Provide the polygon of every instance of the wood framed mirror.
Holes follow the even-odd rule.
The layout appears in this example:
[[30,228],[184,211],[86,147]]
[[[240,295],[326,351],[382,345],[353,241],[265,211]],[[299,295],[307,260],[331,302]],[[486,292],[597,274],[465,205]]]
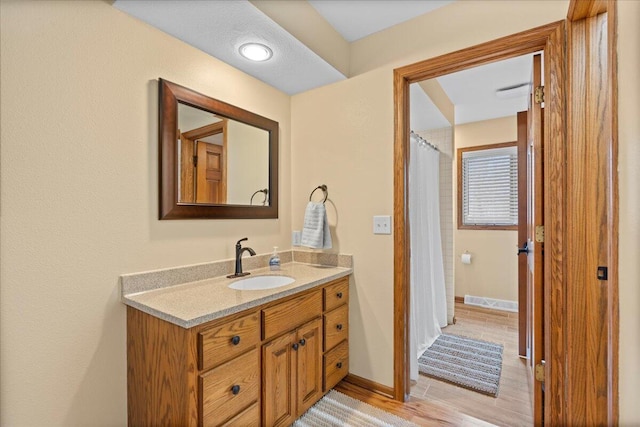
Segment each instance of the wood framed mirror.
[[159,219],[231,219],[278,218],[278,122],[202,94],[163,79],[159,79]]

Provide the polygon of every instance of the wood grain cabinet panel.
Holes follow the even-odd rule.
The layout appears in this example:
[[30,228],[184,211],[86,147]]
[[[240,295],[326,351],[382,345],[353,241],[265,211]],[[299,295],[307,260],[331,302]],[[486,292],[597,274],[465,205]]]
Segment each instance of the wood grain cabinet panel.
[[259,400],[260,394],[260,378],[258,350],[255,349],[199,376],[202,413],[202,422],[204,426],[220,426]]
[[282,426],[291,424],[296,418],[296,412],[294,395],[297,377],[295,345],[297,341],[297,333],[293,331],[262,346],[263,364],[263,421],[264,426]]
[[348,318],[349,314],[348,309],[348,305],[345,304],[324,315],[324,349],[329,350],[348,338],[349,326]]
[[237,356],[256,346],[260,341],[259,314],[256,312],[249,315],[205,330],[199,333],[199,366],[201,370],[209,369]]
[[348,374],[349,364],[348,341],[344,341],[333,349],[325,354],[324,358],[325,380],[324,389],[326,391],[332,388],[343,378]]
[[324,308],[325,311],[329,311],[347,302],[349,298],[349,281],[348,277],[346,277],[326,286],[323,290]]
[[297,352],[297,409],[299,414],[303,413],[322,397],[323,393],[323,368],[322,364],[323,348],[323,343],[322,320],[318,319],[304,325],[298,330],[297,337],[299,346]]
[[276,336],[283,332],[293,329],[312,319],[321,315],[322,311],[322,302],[321,291],[318,290],[268,308],[262,311],[264,334],[263,339],[267,340]]

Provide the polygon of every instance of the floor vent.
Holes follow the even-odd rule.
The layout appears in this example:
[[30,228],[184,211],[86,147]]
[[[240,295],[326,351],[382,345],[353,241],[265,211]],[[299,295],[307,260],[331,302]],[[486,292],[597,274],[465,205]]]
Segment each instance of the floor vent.
[[483,307],[493,309],[514,312],[518,312],[518,303],[515,301],[511,301],[482,297],[467,295],[465,295],[464,300],[465,304]]

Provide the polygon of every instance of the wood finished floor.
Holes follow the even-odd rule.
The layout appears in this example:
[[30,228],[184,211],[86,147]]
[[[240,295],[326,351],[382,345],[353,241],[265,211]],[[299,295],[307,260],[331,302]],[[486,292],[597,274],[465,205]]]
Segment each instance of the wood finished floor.
[[497,399],[441,381],[421,375],[417,383],[411,389],[411,396],[449,407],[462,413],[499,426],[533,426],[531,399],[526,361],[518,356],[518,313],[486,309],[456,302],[455,309],[456,324],[443,328],[443,332],[502,344],[504,347],[502,372]]
[[533,426],[527,368],[525,360],[519,358],[517,352],[517,313],[502,312],[456,303],[456,324],[448,326],[443,332],[466,336],[504,344],[503,365],[498,396],[494,398],[421,375],[417,384],[412,387],[409,401],[402,403],[365,390],[343,381],[336,387],[338,391],[409,420],[421,426],[459,426],[468,427],[507,426]]

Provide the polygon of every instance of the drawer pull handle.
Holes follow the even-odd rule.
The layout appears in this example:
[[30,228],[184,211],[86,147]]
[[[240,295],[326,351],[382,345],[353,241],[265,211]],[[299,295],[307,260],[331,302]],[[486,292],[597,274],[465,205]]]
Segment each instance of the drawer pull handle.
[[235,395],[239,394],[240,390],[240,386],[238,385],[233,385],[231,389],[232,394]]
[[238,335],[232,337],[231,341],[233,345],[238,345],[240,342],[240,336],[236,336]]
[[337,298],[341,299],[343,295],[343,293],[341,292],[339,292],[336,294]]
[[337,368],[340,369],[342,368],[342,362],[338,362],[336,365]]
[[297,351],[299,346],[298,343],[294,343],[292,346],[292,348],[296,351]]
[[342,324],[337,324],[336,327],[338,331],[341,331],[343,327],[343,325]]
[[300,340],[299,343],[301,346],[305,346],[306,342],[306,341],[304,338]]

